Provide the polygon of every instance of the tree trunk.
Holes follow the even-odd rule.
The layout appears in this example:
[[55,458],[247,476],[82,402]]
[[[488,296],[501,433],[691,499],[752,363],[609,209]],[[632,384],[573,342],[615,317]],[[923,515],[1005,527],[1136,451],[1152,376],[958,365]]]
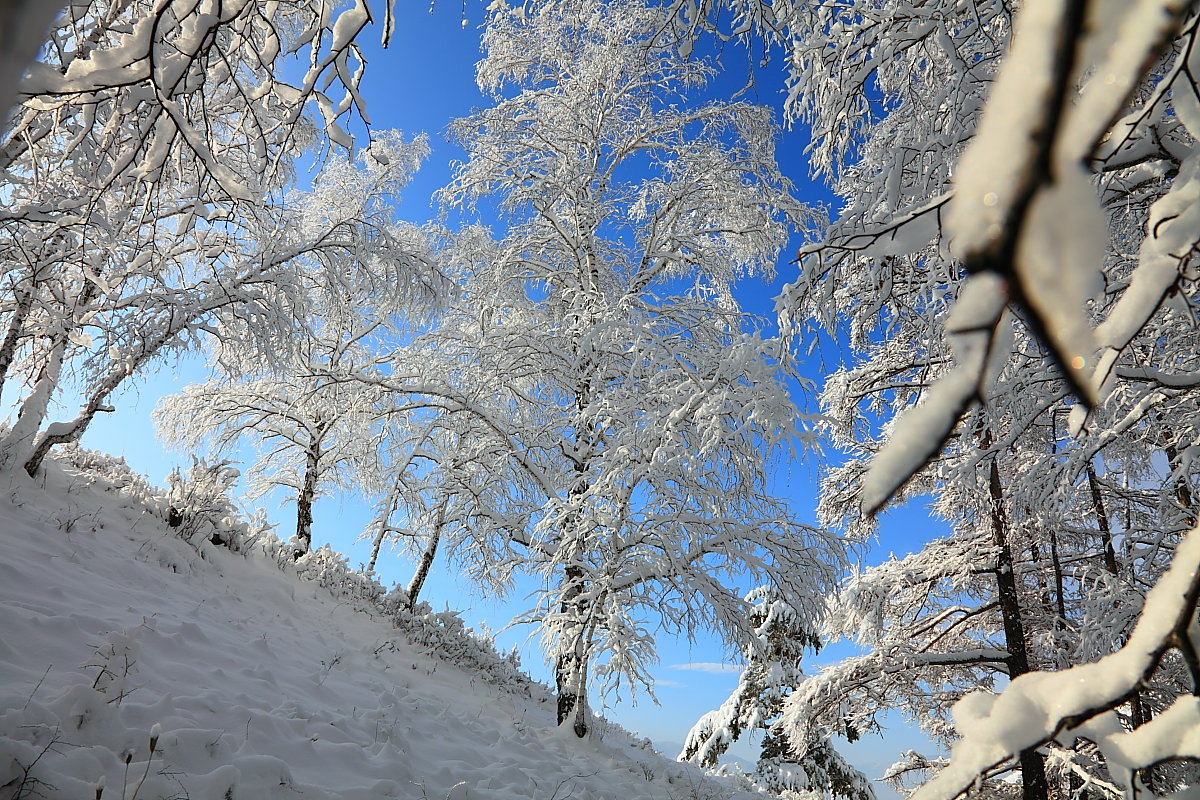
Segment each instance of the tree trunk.
[[410,609],[415,608],[419,595],[433,563],[439,546],[441,530],[440,525],[432,535],[422,555],[417,568],[407,590]]
[[373,541],[371,555],[365,571],[369,574],[373,574],[381,548],[388,534],[392,529],[389,523],[399,503],[400,495],[400,479],[396,478],[392,484],[383,512],[376,517],[378,527]]
[[21,404],[16,422],[0,444],[0,468],[6,469],[18,463],[25,464],[35,449],[34,442],[38,431],[46,417],[51,400],[59,385],[69,343],[69,329],[76,326],[77,315],[84,313],[98,292],[96,281],[87,280],[75,300],[73,314],[62,320],[63,328],[53,335],[50,353],[35,383],[34,389]]
[[[588,734],[586,685],[587,679],[587,647],[590,634],[585,625],[589,615],[586,601],[581,599],[585,591],[583,549],[580,543],[578,511],[573,511],[564,523],[565,539],[571,548],[570,557],[564,567],[560,612],[565,625],[555,662],[555,678],[558,701],[557,720],[560,726],[571,720],[577,737],[583,738]],[[569,500],[576,508],[586,494],[588,483],[588,465],[598,436],[591,422],[586,422],[576,441],[576,454],[573,466],[575,477],[568,494]],[[576,410],[583,417],[592,392],[589,384],[591,359],[584,357],[581,361],[582,368],[576,384]]]
[[576,647],[575,682],[575,692],[576,696],[573,710],[574,716],[573,730],[578,738],[585,738],[589,732],[590,712],[587,694],[587,679],[589,672],[591,652],[590,644],[595,624],[594,614],[590,614],[587,622],[582,624],[583,632],[577,639]]
[[443,496],[431,537],[422,555],[415,573],[410,583],[407,591],[410,609],[415,608],[419,594],[427,577],[435,558],[439,546],[441,534],[445,518],[445,514],[448,498]]
[[116,387],[121,383],[128,373],[118,376],[112,376],[98,387],[85,404],[76,418],[69,422],[57,422],[50,425],[37,440],[31,452],[24,463],[24,469],[31,477],[36,474],[42,462],[52,447],[62,444],[77,441],[83,434],[97,413],[102,411],[109,412],[115,410],[104,402]]
[[560,726],[570,720],[574,720],[574,731],[579,738],[584,738],[588,731],[586,716],[586,663],[584,659],[586,632],[584,628],[584,603],[579,600],[584,591],[584,572],[580,566],[571,564],[564,568],[564,588],[559,611],[567,622],[562,641],[570,643],[568,647],[561,647],[555,661],[555,675],[557,698],[557,721]]
[[1112,540],[1110,524],[1103,500],[1097,476],[1093,465],[1089,462],[1086,467],[1086,473],[1099,531],[1101,535],[1101,543],[1103,547],[1103,557],[1106,570],[1112,575],[1116,576],[1119,572]]
[[294,556],[297,560],[311,550],[311,534],[313,521],[312,508],[315,497],[320,454],[315,447],[310,447],[306,453],[306,464],[302,486],[297,498],[297,516],[296,537],[298,545]]
[[99,290],[95,281],[87,280],[75,300],[73,314],[62,321],[63,327],[53,336],[50,353],[35,383],[34,389],[21,405],[16,423],[0,443],[0,468],[8,468],[18,463],[25,464],[34,451],[34,441],[38,430],[44,421],[52,398],[59,385],[69,343],[68,326],[75,327],[77,318],[87,310]]
[[[1111,526],[1103,500],[1097,475],[1092,464],[1088,463],[1086,467],[1086,474],[1102,543],[1105,568],[1114,577],[1120,573],[1112,541]],[[1130,698],[1130,711],[1132,727],[1138,728],[1150,720],[1151,716],[1144,702],[1140,691],[1135,691]],[[1128,636],[1121,636],[1122,645],[1127,641]]]
[[66,337],[63,333],[53,347],[48,359],[34,385],[34,389],[22,403],[15,423],[0,443],[0,468],[6,469],[18,463],[25,463],[34,448],[33,443],[39,429],[47,414],[51,399],[58,386],[64,362],[67,343]]
[[18,343],[25,328],[25,322],[32,308],[34,294],[33,285],[26,289],[16,291],[17,302],[9,321],[8,329],[0,346],[0,391],[2,391],[8,370],[14,360]]
[[[1174,488],[1174,494],[1175,500],[1183,513],[1183,525],[1185,529],[1190,529],[1196,526],[1196,519],[1193,512],[1194,500],[1189,482],[1186,473],[1177,479]],[[1168,467],[1173,474],[1181,465],[1180,453],[1178,447],[1171,441],[1166,441],[1164,445],[1164,452],[1168,461]],[[1163,431],[1163,439],[1167,440],[1169,427],[1164,424]]]
[[[998,587],[998,596],[1006,642],[1008,673],[1011,680],[1030,671],[1028,645],[1020,613],[1019,595],[1008,534],[1008,524],[998,466],[993,457],[989,471],[990,509],[994,543],[998,549],[996,574]],[[1019,757],[1022,775],[1023,800],[1048,800],[1049,791],[1043,756],[1033,748],[1021,752]]]
[[1066,629],[1068,625],[1068,618],[1066,606],[1064,573],[1058,546],[1058,532],[1052,527],[1049,532],[1051,557],[1054,573],[1054,588],[1056,600],[1055,608],[1061,629]]
[[587,677],[590,631],[587,622],[590,616],[589,600],[583,599],[586,588],[580,513],[578,509],[588,491],[590,462],[595,456],[600,436],[587,410],[594,395],[592,383],[596,379],[592,344],[577,335],[596,320],[599,307],[597,267],[591,236],[585,236],[583,259],[577,262],[579,287],[577,328],[571,345],[576,364],[574,398],[576,418],[580,423],[576,429],[573,452],[570,456],[574,477],[568,492],[568,501],[574,509],[563,522],[563,546],[569,554],[564,566],[559,612],[564,624],[555,660],[555,678],[557,697],[557,723],[561,726],[571,719],[575,734],[580,738],[586,737],[588,730],[587,697]]
[[[169,342],[202,315],[235,302],[227,292],[219,300],[212,300],[199,306],[190,314],[172,314],[170,323],[152,338],[143,342],[138,355],[128,354],[130,360],[112,369],[106,377],[92,389],[88,400],[73,421],[52,424],[36,445],[25,447],[24,468],[32,476],[36,473],[49,450],[56,445],[77,441],[84,433],[97,412],[114,410],[103,403],[127,378],[135,374]],[[88,281],[76,303],[80,309],[86,306],[96,297],[97,282]],[[33,430],[27,438],[32,440],[38,426],[44,421],[49,399],[48,395]],[[326,426],[314,439],[319,445]],[[10,454],[4,464],[13,463],[17,459]],[[7,450],[7,437],[0,447]],[[61,362],[57,370],[61,373]],[[65,350],[65,335],[63,345]]]
[[388,531],[386,524],[380,525],[380,527],[373,541],[371,554],[366,569],[367,575],[373,575],[380,550],[384,540]]

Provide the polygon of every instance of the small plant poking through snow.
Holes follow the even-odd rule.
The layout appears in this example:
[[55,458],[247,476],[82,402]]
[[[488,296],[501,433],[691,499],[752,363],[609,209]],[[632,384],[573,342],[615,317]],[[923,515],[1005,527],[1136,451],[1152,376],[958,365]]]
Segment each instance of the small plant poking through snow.
[[[161,729],[159,724],[155,723],[151,729],[149,737],[149,751],[142,774],[135,785],[132,794],[128,796],[128,800],[135,800],[144,785],[149,774],[150,766],[156,751]],[[125,758],[125,770],[123,783],[122,800],[126,800],[126,791],[129,785],[129,767],[133,756],[133,752],[127,752]],[[101,800],[105,782],[103,776],[96,788],[96,800]]]
[[229,495],[241,474],[228,459],[212,463],[193,456],[193,463],[185,475],[177,468],[168,476],[167,509],[167,522],[172,528],[177,528],[180,536],[195,545],[202,540],[240,552],[249,548],[267,529],[262,519],[254,519],[249,525],[238,521],[237,506]]

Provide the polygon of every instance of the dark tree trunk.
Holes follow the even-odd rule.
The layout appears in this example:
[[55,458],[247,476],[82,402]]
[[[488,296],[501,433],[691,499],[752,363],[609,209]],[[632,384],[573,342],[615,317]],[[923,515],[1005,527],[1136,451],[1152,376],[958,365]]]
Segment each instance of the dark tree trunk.
[[[1177,479],[1174,488],[1174,494],[1175,500],[1183,513],[1183,523],[1185,528],[1190,529],[1196,525],[1196,518],[1193,511],[1194,499],[1189,481],[1186,473]],[[1173,441],[1167,441],[1164,446],[1164,452],[1168,461],[1168,467],[1173,474],[1181,465],[1180,451]],[[1169,427],[1163,426],[1163,438],[1167,439]]]
[[[1010,681],[1031,671],[1026,636],[1020,612],[1019,595],[1008,531],[1007,515],[1005,510],[1003,489],[996,460],[992,458],[989,471],[990,508],[994,543],[998,549],[996,571],[998,595],[1008,655],[1007,662]],[[1022,775],[1023,800],[1048,800],[1049,791],[1043,756],[1035,749],[1029,749],[1021,752],[1019,757]]]
[[302,486],[297,498],[297,517],[296,536],[298,545],[294,556],[297,560],[311,550],[312,527],[313,523],[312,508],[315,498],[319,461],[320,456],[315,447],[310,447],[306,453],[306,463]]
[[1064,573],[1058,546],[1058,532],[1052,528],[1049,532],[1051,556],[1054,574],[1056,605],[1055,609],[1060,625],[1064,630],[1068,625],[1068,619],[1065,596]]
[[[1092,464],[1088,463],[1085,469],[1098,527],[1100,531],[1105,570],[1115,577],[1119,574],[1119,568],[1112,539],[1111,526],[1103,499],[1098,477]],[[1151,716],[1142,698],[1141,692],[1135,691],[1130,698],[1130,708],[1131,722],[1134,728],[1138,728],[1150,720]],[[1127,641],[1127,636],[1122,636],[1122,642]]]
[[1095,470],[1091,463],[1087,463],[1086,473],[1097,522],[1100,533],[1105,567],[1110,574],[1116,576],[1119,571],[1112,539],[1111,528]]

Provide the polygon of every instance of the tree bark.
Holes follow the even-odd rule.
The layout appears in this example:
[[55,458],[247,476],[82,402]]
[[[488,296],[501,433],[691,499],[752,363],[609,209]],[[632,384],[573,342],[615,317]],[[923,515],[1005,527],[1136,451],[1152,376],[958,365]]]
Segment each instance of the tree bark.
[[[1008,523],[1004,503],[1004,495],[997,464],[993,457],[989,469],[990,511],[994,543],[998,549],[996,574],[1000,607],[1008,655],[1007,662],[1010,681],[1030,671],[1028,645],[1020,612],[1019,592],[1013,566],[1014,562],[1008,534]],[[1043,756],[1033,748],[1021,752],[1019,758],[1022,775],[1022,800],[1048,800],[1049,792]]]
[[77,441],[83,434],[97,413],[103,411],[112,412],[114,407],[103,403],[129,373],[117,376],[112,376],[98,387],[85,404],[76,418],[69,422],[57,422],[49,426],[37,440],[31,452],[24,463],[24,469],[31,477],[36,474],[42,462],[52,447],[62,444]]
[[[1112,540],[1111,526],[1103,500],[1097,475],[1092,464],[1088,463],[1086,473],[1102,543],[1105,568],[1113,577],[1119,575],[1119,569]],[[1142,698],[1141,692],[1135,691],[1130,697],[1130,713],[1132,726],[1136,729],[1150,721],[1151,715]],[[1121,640],[1123,645],[1128,637],[1123,635]]]
[[96,281],[86,280],[74,303],[75,311],[62,320],[62,328],[53,335],[50,353],[35,383],[34,389],[21,405],[16,422],[0,444],[0,468],[9,468],[18,463],[25,464],[34,451],[34,443],[37,432],[46,418],[52,396],[59,386],[69,344],[69,326],[76,327],[78,316],[86,311],[99,290]]
[[439,507],[437,516],[431,537],[423,553],[415,573],[410,583],[407,591],[410,609],[415,607],[421,590],[433,563],[439,546],[441,534],[445,519],[445,514],[448,498],[444,497]]
[[306,451],[306,463],[302,486],[297,498],[297,520],[296,535],[298,546],[294,555],[296,560],[311,551],[311,534],[313,521],[312,508],[315,496],[320,454],[315,444]]
[[[580,739],[588,734],[587,713],[587,661],[590,633],[586,621],[590,615],[586,601],[580,600],[585,591],[582,545],[580,541],[578,510],[570,514],[563,527],[571,549],[571,557],[564,567],[562,596],[559,609],[567,627],[561,637],[570,647],[560,647],[555,660],[555,676],[558,701],[557,720],[560,726],[572,719],[574,731]],[[577,435],[573,468],[575,475],[568,494],[569,500],[576,508],[586,494],[588,486],[588,463],[593,454],[598,437],[593,422],[586,421]],[[579,354],[579,342],[574,343],[580,367],[575,386],[575,406],[580,418],[585,419],[588,405],[593,394],[590,382],[593,376],[593,366],[591,356]],[[585,290],[586,318],[592,318],[595,313],[593,268],[589,265],[581,277]]]
[[586,663],[584,659],[585,632],[584,627],[584,605],[579,599],[584,593],[584,570],[576,564],[570,564],[564,568],[564,587],[559,611],[568,622],[568,627],[562,638],[570,643],[569,648],[561,648],[555,660],[555,675],[557,698],[557,721],[560,726],[570,720],[574,719],[574,731],[579,738],[584,738],[588,731],[585,715],[576,712],[586,708]]
[[1110,574],[1116,576],[1119,571],[1112,539],[1111,528],[1101,492],[1098,479],[1093,465],[1089,462],[1086,467],[1086,475],[1097,521],[1098,528],[1100,532],[1105,568]]
[[378,528],[373,541],[371,555],[365,571],[369,574],[373,574],[382,545],[388,534],[392,529],[389,523],[398,506],[400,497],[400,479],[396,478],[393,482],[386,503],[385,510],[377,517],[378,523]]
[[26,320],[33,306],[34,289],[32,285],[28,288],[16,291],[17,301],[9,320],[9,325],[2,343],[0,343],[0,391],[2,391],[8,370],[14,360],[18,342],[24,332]]
[[1058,546],[1058,532],[1052,529],[1049,532],[1051,556],[1054,573],[1055,591],[1055,608],[1059,622],[1064,629],[1068,626],[1068,619],[1065,596],[1064,573]]
[[0,444],[0,466],[8,468],[18,463],[24,463],[34,449],[33,443],[39,429],[47,414],[51,398],[58,386],[64,364],[67,341],[65,334],[60,334],[59,340],[55,342],[47,360],[34,385],[34,389],[21,404],[16,421]]
[[[1176,502],[1183,513],[1183,527],[1189,530],[1196,526],[1196,518],[1193,511],[1195,500],[1186,474],[1176,480],[1173,493]],[[1164,441],[1164,453],[1167,457],[1169,470],[1173,473],[1181,466],[1180,451],[1174,442],[1170,440],[1168,432],[1170,428],[1164,423],[1162,437]]]
[[366,572],[369,576],[374,573],[375,568],[381,547],[388,531],[388,527],[385,523],[380,525],[373,542],[371,554],[366,568]]

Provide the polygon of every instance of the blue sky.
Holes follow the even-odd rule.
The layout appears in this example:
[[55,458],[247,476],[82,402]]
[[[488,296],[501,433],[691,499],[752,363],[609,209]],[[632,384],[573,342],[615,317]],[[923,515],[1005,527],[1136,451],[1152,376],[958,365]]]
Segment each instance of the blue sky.
[[[474,85],[474,64],[478,59],[483,6],[474,2],[467,5],[439,3],[430,14],[423,9],[403,10],[393,42],[387,52],[371,45],[367,50],[368,65],[363,90],[374,129],[396,128],[409,135],[427,132],[433,153],[402,198],[400,215],[417,223],[430,218],[430,195],[450,180],[453,161],[463,153],[442,136],[448,122],[486,103]],[[688,728],[703,713],[717,706],[736,685],[737,675],[727,665],[737,658],[710,638],[694,641],[663,641],[661,665],[654,671],[660,708],[643,696],[635,706],[626,699],[612,707],[607,714],[623,726],[654,739],[666,751],[680,744]],[[149,416],[158,398],[206,375],[198,359],[177,369],[164,370],[116,399],[118,414],[102,416],[84,439],[83,445],[125,456],[133,468],[161,485],[173,465],[191,461],[185,454],[165,454],[155,439]],[[469,624],[498,629],[525,607],[519,591],[508,603],[482,598],[467,581],[441,569],[426,587],[423,597],[437,609],[445,607],[460,611]],[[362,505],[346,498],[326,498],[315,508],[314,545],[329,543],[357,565],[367,561],[368,545],[355,540],[370,516]],[[884,525],[881,545],[866,556],[871,562],[910,551],[915,544],[943,530],[918,509],[890,514]],[[910,747],[922,747],[921,740],[898,721],[886,742],[871,738],[842,751],[872,778]],[[776,489],[790,497],[800,518],[811,522],[815,505],[815,467],[807,462],[780,465]],[[802,131],[786,131],[780,144],[780,160],[806,201],[830,203],[833,198],[807,180]],[[785,262],[774,285],[745,284],[739,292],[744,303],[753,313],[770,314],[779,287],[795,270]],[[498,638],[503,647],[520,646],[526,667],[540,680],[550,679],[528,630],[513,630]],[[743,99],[778,106],[783,82],[776,63],[759,73],[757,84]],[[744,86],[748,61],[740,54],[729,51],[715,91],[727,94]],[[378,567],[384,582],[408,583],[413,565],[406,556],[382,556]],[[294,509],[288,497],[270,509],[284,539],[292,533]],[[828,648],[815,662],[827,662],[850,652],[845,646]],[[753,748],[743,747],[737,750],[750,757]],[[809,371],[816,376],[821,368],[815,363]]]

